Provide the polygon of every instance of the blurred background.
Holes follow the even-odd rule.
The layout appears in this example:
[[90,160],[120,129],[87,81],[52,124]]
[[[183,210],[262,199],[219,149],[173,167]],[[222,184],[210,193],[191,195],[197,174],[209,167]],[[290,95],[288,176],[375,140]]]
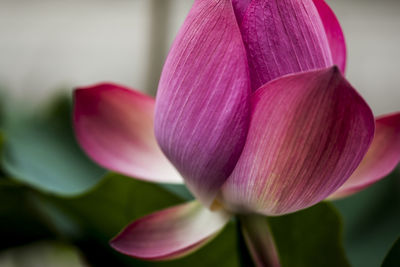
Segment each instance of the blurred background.
[[[142,208],[134,205],[130,189],[140,195],[140,189],[149,190],[145,185],[131,185],[122,177],[104,180],[90,195],[81,195],[80,187],[87,190],[99,182],[105,171],[89,162],[76,146],[70,125],[61,125],[60,121],[69,122],[70,104],[61,100],[54,104],[53,99],[62,93],[70,95],[74,88],[104,81],[116,82],[154,95],[164,60],[169,48],[193,1],[189,0],[0,0],[0,103],[6,101],[12,112],[21,108],[33,110],[52,110],[46,118],[24,119],[0,130],[0,149],[3,132],[9,134],[7,149],[0,167],[0,177],[14,176],[18,183],[0,179],[0,227],[2,226],[0,250],[0,266],[85,266],[90,261],[95,266],[109,266],[118,259],[118,266],[151,266],[146,264],[128,260],[107,250],[107,240],[131,219],[179,201],[171,196],[161,206]],[[400,110],[400,77],[398,73],[400,33],[400,0],[327,0],[341,21],[347,41],[348,51],[347,77],[370,105],[376,115]],[[386,180],[354,197],[335,203],[344,218],[345,247],[354,266],[378,266],[400,233],[400,197],[399,174],[395,172]],[[95,258],[99,251],[107,251],[102,258]],[[67,202],[57,196],[71,198]],[[114,195],[117,190],[119,195],[117,200]],[[229,233],[223,237],[229,241]],[[123,216],[116,211],[124,211]]]
[[[61,1],[57,0],[0,0],[0,83],[18,98],[27,99],[32,103],[48,98],[58,88],[71,88],[103,81],[115,81],[154,94],[163,62],[170,45],[192,3],[191,0],[80,0]],[[341,21],[347,40],[349,58],[347,72],[348,78],[371,105],[376,114],[391,112],[400,108],[400,76],[398,72],[400,33],[400,0],[327,0]]]

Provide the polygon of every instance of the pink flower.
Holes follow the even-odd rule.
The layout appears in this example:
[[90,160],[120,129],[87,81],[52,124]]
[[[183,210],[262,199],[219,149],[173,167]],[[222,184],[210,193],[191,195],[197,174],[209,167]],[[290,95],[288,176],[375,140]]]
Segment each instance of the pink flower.
[[323,0],[196,0],[177,37],[166,61],[160,82],[156,103],[153,99],[138,92],[111,84],[104,84],[76,90],[74,121],[77,138],[83,148],[91,158],[104,167],[143,180],[158,182],[179,183],[183,180],[198,200],[155,213],[133,222],[112,241],[112,246],[120,252],[139,258],[156,260],[180,257],[196,249],[214,237],[224,226],[233,214],[249,214],[254,213],[272,216],[290,213],[309,207],[327,198],[343,197],[361,190],[385,176],[397,165],[400,159],[400,112],[375,119],[368,105],[343,76],[346,62],[346,50],[342,30],[334,14]]

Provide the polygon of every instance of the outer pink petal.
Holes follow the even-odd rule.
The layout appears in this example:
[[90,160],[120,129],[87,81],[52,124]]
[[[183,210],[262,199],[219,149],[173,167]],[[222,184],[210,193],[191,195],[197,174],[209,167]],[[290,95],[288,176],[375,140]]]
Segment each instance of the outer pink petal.
[[152,214],[135,221],[126,228],[115,238],[111,242],[111,246],[118,251],[127,255],[143,259],[154,260],[164,260],[178,258],[196,250],[215,237],[218,232],[223,228],[230,219],[230,214],[223,212],[212,212],[205,208],[199,203],[195,201],[158,212]]
[[336,16],[332,10],[324,0],[313,0],[316,7],[322,20],[326,33],[330,47],[333,61],[333,63],[337,65],[343,73],[345,72],[347,55],[346,44],[344,34],[338,20]]
[[253,91],[257,89],[264,84],[271,80],[286,74],[326,67],[333,65],[332,58],[328,41],[323,24],[316,8],[311,0],[253,0],[247,10],[241,26],[242,35],[247,49]]
[[184,177],[189,188],[205,205],[210,205],[222,184],[232,171],[242,150],[248,130],[250,95],[251,91],[249,81],[246,54],[234,13],[232,5],[230,0],[196,0],[171,50],[163,70],[156,102],[156,111],[155,130],[157,139],[162,149]]
[[363,189],[385,177],[387,175],[396,167],[400,160],[400,112],[394,114],[383,116],[376,120],[376,130],[374,139],[366,155],[360,165],[348,180],[333,194],[329,197],[332,199],[344,197],[362,190]]
[[154,100],[144,94],[113,84],[100,84],[92,87],[82,88],[75,91],[74,116],[74,125],[76,136],[81,146],[90,157],[100,165],[106,168],[126,175],[145,180],[158,182],[181,183],[182,179],[178,173],[163,154],[157,144],[153,131]]
[[363,158],[372,140],[374,132],[374,119],[370,108],[343,77],[337,67],[333,68],[286,76],[273,81],[265,85],[254,94],[252,99],[253,107],[251,124],[245,147],[236,167],[222,189],[222,201],[234,210],[254,211],[268,215],[280,215],[306,208],[324,199],[341,186],[351,175]]

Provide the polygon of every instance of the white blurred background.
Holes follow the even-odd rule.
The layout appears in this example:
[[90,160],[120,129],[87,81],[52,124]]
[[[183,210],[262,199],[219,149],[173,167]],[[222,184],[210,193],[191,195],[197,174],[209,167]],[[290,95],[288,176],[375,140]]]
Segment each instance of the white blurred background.
[[[113,81],[151,93],[155,92],[162,65],[169,47],[193,1],[189,0],[11,0],[0,0],[0,87],[7,88],[15,97],[29,104],[39,104],[53,95],[59,90],[70,90],[74,87],[91,84],[102,81]],[[367,100],[377,115],[400,109],[400,75],[399,71],[400,53],[400,0],[327,0],[339,18],[346,34],[349,54],[347,74],[350,81]]]

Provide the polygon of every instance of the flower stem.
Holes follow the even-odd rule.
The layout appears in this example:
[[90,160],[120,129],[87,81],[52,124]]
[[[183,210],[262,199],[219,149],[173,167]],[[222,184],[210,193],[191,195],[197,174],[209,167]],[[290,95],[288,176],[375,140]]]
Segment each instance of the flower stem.
[[240,264],[241,267],[255,267],[252,257],[248,248],[243,234],[241,222],[240,223],[239,217],[236,221],[237,234],[238,240],[237,240]]
[[260,267],[280,267],[279,257],[278,254],[273,237],[270,231],[268,223],[266,217],[261,215],[242,215],[238,217],[240,222],[241,228],[242,233],[249,252],[255,266]]

